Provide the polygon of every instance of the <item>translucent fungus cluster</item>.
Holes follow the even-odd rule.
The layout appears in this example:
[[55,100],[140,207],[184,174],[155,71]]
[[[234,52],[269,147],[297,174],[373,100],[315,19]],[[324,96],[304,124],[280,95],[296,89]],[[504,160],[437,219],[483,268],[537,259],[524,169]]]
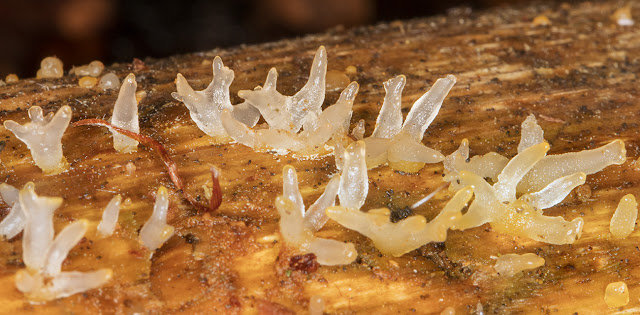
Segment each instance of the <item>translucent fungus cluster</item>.
[[[125,79],[120,89],[119,94],[114,106],[113,115],[110,122],[115,126],[137,133],[140,132],[138,114],[138,103],[136,99],[136,93],[137,85],[134,74],[129,74]],[[139,142],[127,136],[121,134],[111,129],[113,135],[114,147],[117,151],[125,153],[131,152],[136,150]]]
[[401,94],[407,79],[401,75],[385,82],[384,87],[386,91],[386,95],[376,122],[376,126],[372,136],[364,139],[367,146],[367,165],[372,168],[388,162],[390,167],[397,170],[407,172],[417,172],[427,163],[436,163],[444,160],[444,155],[437,151],[423,145],[421,141],[426,129],[435,118],[446,96],[456,82],[455,76],[451,75],[437,80],[430,90],[419,98],[413,105],[404,122],[402,117]]
[[292,166],[286,166],[283,170],[283,194],[276,199],[276,206],[280,215],[280,230],[285,242],[304,253],[314,253],[317,257],[318,262],[323,265],[337,265],[350,263],[356,258],[357,253],[353,244],[315,237],[314,232],[320,229],[328,219],[325,209],[334,206],[336,196],[338,197],[342,206],[350,209],[354,208],[358,209],[364,204],[368,191],[368,179],[366,165],[364,161],[365,149],[363,141],[358,141],[347,148],[344,158],[345,162],[341,174],[333,176],[327,185],[322,195],[306,211],[298,186],[297,176],[295,170]]
[[275,68],[270,69],[264,87],[258,87],[252,91],[246,90],[239,91],[238,95],[246,100],[257,109],[268,124],[270,129],[284,130],[295,133],[299,131],[304,124],[312,123],[318,117],[322,111],[322,106],[325,96],[325,84],[327,68],[327,54],[325,49],[322,45],[316,52],[310,72],[309,79],[302,89],[292,96],[285,96],[276,91],[277,72]]
[[396,256],[400,256],[428,243],[435,242],[445,242],[448,229],[462,216],[461,212],[473,195],[473,189],[469,187],[458,191],[448,203],[437,217],[427,223],[425,217],[420,215],[414,215],[395,223],[390,221],[390,210],[386,208],[374,209],[364,212],[357,209],[342,207],[330,207],[326,212],[329,217],[345,227],[358,232],[370,238],[376,247],[381,253]]
[[239,91],[238,95],[258,110],[267,123],[268,128],[252,129],[232,118],[231,112],[224,110],[222,122],[226,131],[236,141],[257,150],[274,150],[281,153],[292,152],[305,156],[310,156],[326,152],[326,144],[331,140],[344,142],[349,128],[352,112],[353,103],[359,88],[356,82],[350,83],[342,92],[337,102],[322,111],[322,106],[325,95],[325,87],[327,68],[327,55],[324,47],[320,47],[316,53],[311,67],[309,79],[303,88],[292,96],[286,96],[279,93],[276,88],[277,78],[277,72],[274,67],[269,71],[264,86],[249,90]]
[[33,159],[36,165],[42,169],[46,174],[53,174],[61,172],[65,170],[67,166],[67,162],[63,155],[61,139],[70,122],[72,114],[71,107],[65,105],[58,110],[54,116],[53,112],[43,117],[43,110],[38,106],[33,106],[29,108],[28,112],[31,122],[21,125],[14,121],[8,120],[4,122],[5,128],[14,133],[16,137],[25,143],[30,150]]
[[544,265],[545,263],[545,259],[540,257],[535,254],[531,253],[527,253],[522,255],[516,254],[508,254],[502,255],[496,258],[496,263],[494,266],[495,270],[502,276],[510,277],[515,275],[520,272],[526,270],[534,269]]
[[178,74],[176,80],[177,91],[170,94],[177,100],[183,102],[189,110],[192,119],[203,132],[221,142],[229,141],[229,137],[222,125],[221,114],[223,110],[233,111],[233,115],[236,120],[251,127],[256,124],[260,116],[260,112],[247,102],[233,106],[230,101],[229,88],[234,78],[234,72],[224,65],[221,59],[218,55],[213,62],[213,78],[207,89],[200,91],[196,91],[192,89],[182,74]]
[[332,179],[321,196],[306,211],[298,186],[297,176],[295,170],[292,166],[286,166],[283,170],[283,194],[277,197],[275,202],[280,218],[280,232],[286,243],[303,253],[314,253],[320,265],[336,265],[349,264],[355,260],[357,253],[353,244],[330,239],[315,237],[314,232],[323,226],[326,219],[323,214],[324,209],[335,204],[335,200],[338,190],[338,180]]
[[41,62],[40,68],[37,72],[36,76],[38,79],[45,78],[61,78],[64,74],[62,61],[56,57],[45,57]]
[[78,220],[68,225],[54,238],[53,213],[62,203],[62,199],[57,197],[40,197],[35,193],[33,184],[27,184],[19,193],[19,202],[24,213],[25,221],[22,245],[23,249],[23,260],[26,268],[18,271],[15,277],[16,287],[32,301],[47,301],[81,292],[101,286],[112,277],[112,271],[108,269],[101,269],[91,272],[61,271],[62,264],[71,249],[79,242],[86,232],[88,225],[87,220]]
[[152,251],[162,246],[173,234],[175,229],[171,226],[167,224],[167,214],[169,206],[169,197],[167,189],[161,185],[157,190],[155,203],[152,215],[142,227],[139,234],[140,240],[146,248]]
[[[531,114],[522,125],[522,136],[517,155],[509,161],[495,153],[469,159],[468,141],[464,140],[460,148],[445,158],[445,180],[450,181],[453,190],[470,185],[474,187],[475,197],[467,212],[454,226],[458,229],[466,229],[489,223],[496,231],[528,237],[535,240],[556,244],[572,244],[581,233],[583,221],[580,217],[569,222],[560,217],[543,216],[543,209],[549,208],[562,201],[572,189],[584,183],[587,175],[597,172],[610,165],[623,163],[627,157],[623,141],[617,140],[597,149],[547,156],[546,154],[550,147],[544,140],[542,130]],[[487,182],[485,178],[489,178],[494,184]]]
[[318,114],[308,117],[302,131],[294,132],[284,129],[271,128],[254,130],[233,119],[230,112],[226,110],[222,114],[223,124],[231,137],[237,142],[258,150],[275,150],[284,153],[290,151],[305,155],[312,155],[322,151],[325,144],[332,138],[340,141],[344,139],[349,128],[352,112],[353,103],[359,87],[357,83],[352,82],[341,94],[337,102]]

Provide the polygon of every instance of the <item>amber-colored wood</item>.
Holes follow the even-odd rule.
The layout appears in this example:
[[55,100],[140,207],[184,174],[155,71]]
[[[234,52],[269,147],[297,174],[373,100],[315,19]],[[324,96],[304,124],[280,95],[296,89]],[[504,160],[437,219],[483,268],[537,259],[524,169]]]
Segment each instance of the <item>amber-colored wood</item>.
[[[327,313],[439,313],[450,305],[462,314],[474,312],[479,302],[486,313],[530,313],[587,314],[615,312],[604,304],[604,289],[609,282],[626,281],[632,298],[624,309],[640,310],[640,260],[637,230],[625,239],[612,239],[607,227],[619,199],[628,192],[640,197],[640,172],[635,163],[640,153],[638,80],[640,69],[640,29],[616,25],[609,17],[622,3],[613,1],[497,9],[481,12],[454,10],[450,15],[321,34],[292,40],[145,61],[145,65],[117,64],[107,68],[122,77],[135,72],[140,90],[148,92],[140,102],[141,132],[163,143],[177,163],[189,193],[202,197],[202,186],[210,182],[209,164],[220,167],[223,204],[215,214],[198,214],[171,183],[161,160],[147,147],[129,155],[114,152],[110,133],[104,127],[69,127],[63,139],[64,151],[71,168],[65,173],[46,177],[34,164],[25,145],[0,126],[0,179],[17,187],[34,180],[39,195],[62,196],[66,202],[55,214],[56,230],[82,217],[97,225],[103,209],[115,193],[126,197],[115,236],[99,240],[93,226],[84,240],[72,250],[62,269],[66,270],[114,269],[114,279],[102,288],[40,305],[30,305],[15,287],[13,274],[22,267],[21,236],[0,243],[0,302],[2,313],[127,313],[138,312],[189,313],[306,313],[310,296],[323,296]],[[617,138],[626,141],[627,163],[588,177],[587,184],[545,214],[585,219],[584,235],[573,245],[550,245],[494,232],[488,225],[462,232],[453,231],[445,243],[428,245],[397,258],[381,255],[367,239],[330,221],[317,235],[354,242],[360,255],[355,263],[342,267],[321,267],[312,274],[288,270],[288,258],[295,253],[283,247],[278,232],[274,199],[281,191],[283,165],[295,165],[306,204],[316,199],[336,169],[331,156],[310,160],[257,152],[237,144],[214,145],[192,122],[185,107],[170,97],[178,71],[200,90],[211,80],[211,60],[218,54],[235,73],[231,94],[262,84],[270,67],[279,69],[278,89],[289,96],[304,85],[315,49],[320,45],[327,46],[330,70],[343,71],[353,65],[358,72],[345,74],[362,85],[354,106],[353,124],[365,118],[367,135],[371,133],[384,95],[382,82],[400,73],[408,76],[403,101],[407,108],[438,78],[452,73],[459,79],[422,142],[449,155],[464,137],[469,139],[472,155],[495,151],[510,157],[516,153],[521,123],[529,113],[536,115],[554,154],[597,147]],[[118,92],[80,88],[74,75],[57,79],[27,79],[0,88],[0,120],[26,121],[28,106],[39,105],[49,112],[67,104],[74,109],[74,120],[109,117]],[[410,176],[383,167],[369,171],[370,189],[364,209],[386,206],[400,210],[442,185],[442,164],[433,164]],[[137,232],[152,211],[154,193],[160,184],[172,188],[169,220],[177,234],[152,256],[136,240]],[[497,276],[491,255],[534,252],[547,260],[543,267],[509,278]],[[445,190],[414,212],[432,219],[451,196]],[[544,13],[552,25],[534,27],[532,20]],[[328,91],[327,105],[338,99],[339,91]],[[129,173],[124,166],[131,161],[137,170]]]

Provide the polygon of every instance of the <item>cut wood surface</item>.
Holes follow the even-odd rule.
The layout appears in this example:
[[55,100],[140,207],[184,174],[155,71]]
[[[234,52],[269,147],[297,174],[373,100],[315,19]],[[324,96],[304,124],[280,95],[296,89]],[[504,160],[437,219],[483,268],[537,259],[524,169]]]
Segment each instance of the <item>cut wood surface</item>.
[[[310,296],[322,296],[327,314],[441,313],[448,306],[463,314],[476,312],[479,303],[485,313],[600,314],[627,310],[640,312],[640,230],[623,239],[613,239],[608,224],[620,198],[629,193],[640,198],[640,170],[636,164],[640,152],[638,80],[640,69],[640,26],[618,26],[610,15],[625,4],[617,1],[591,2],[576,4],[552,4],[484,11],[454,10],[448,15],[333,32],[266,44],[238,47],[106,67],[122,79],[129,73],[135,73],[139,90],[147,93],[140,101],[140,132],[162,142],[177,164],[188,192],[204,201],[203,185],[211,185],[210,164],[220,167],[223,203],[216,212],[203,214],[195,210],[174,187],[160,158],[145,146],[128,155],[113,150],[111,133],[104,127],[69,127],[62,140],[70,171],[57,175],[45,175],[34,165],[28,147],[0,126],[0,179],[19,188],[32,180],[39,195],[64,197],[64,205],[54,213],[56,232],[72,221],[85,218],[92,223],[87,236],[69,253],[62,270],[114,269],[114,278],[101,288],[43,304],[31,305],[15,287],[14,276],[22,265],[22,235],[0,242],[0,313],[109,313],[128,314],[136,312],[184,313],[271,314],[307,313]],[[236,74],[230,93],[262,85],[270,67],[278,67],[278,91],[291,96],[305,84],[315,50],[322,44],[328,49],[328,69],[340,72],[360,84],[351,125],[364,118],[367,136],[372,132],[384,95],[383,82],[401,73],[408,76],[402,103],[405,110],[439,78],[451,73],[458,78],[422,143],[450,155],[464,138],[469,139],[472,156],[495,151],[511,158],[516,154],[522,120],[534,113],[554,154],[596,148],[618,138],[626,142],[627,162],[591,176],[559,205],[545,211],[546,215],[585,219],[584,233],[573,245],[551,245],[495,232],[487,225],[463,231],[450,231],[447,242],[427,245],[397,258],[380,254],[368,239],[331,221],[316,235],[355,243],[359,258],[349,266],[322,267],[310,274],[289,269],[289,258],[296,253],[284,246],[278,231],[278,215],[273,202],[282,190],[282,167],[292,164],[297,170],[302,194],[307,206],[321,194],[331,175],[337,173],[333,156],[305,160],[251,149],[238,144],[216,144],[195,126],[185,106],[169,96],[175,89],[174,79],[180,71],[197,91],[210,84],[212,59],[218,55]],[[49,113],[66,104],[73,108],[73,120],[110,117],[118,91],[80,88],[76,76],[68,75],[60,79],[24,79],[0,88],[0,120],[28,121],[26,109],[37,104]],[[385,166],[369,170],[370,191],[364,209],[387,207],[396,211],[407,207],[442,185],[443,163],[428,165],[417,174],[400,174]],[[177,229],[175,235],[149,259],[150,253],[137,241],[137,233],[152,212],[155,192],[160,184],[169,187],[171,202],[167,221]],[[498,276],[491,255],[535,253],[547,261],[542,267],[510,277]],[[109,238],[99,238],[95,231],[105,206],[116,193],[124,196],[117,232]],[[631,296],[628,306],[611,310],[603,301],[608,282],[626,281]],[[412,212],[433,219],[452,195],[444,190]],[[335,103],[341,89],[329,90],[324,105]],[[547,15],[551,25],[533,25],[532,20],[539,15]],[[4,205],[0,219],[9,211]]]

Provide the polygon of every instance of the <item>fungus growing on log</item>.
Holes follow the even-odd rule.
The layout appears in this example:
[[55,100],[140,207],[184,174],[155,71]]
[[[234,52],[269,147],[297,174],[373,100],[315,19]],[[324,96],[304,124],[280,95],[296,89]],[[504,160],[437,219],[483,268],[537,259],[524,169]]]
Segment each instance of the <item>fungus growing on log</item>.
[[62,198],[56,197],[39,197],[33,189],[34,185],[31,183],[26,185],[19,193],[19,202],[24,212],[25,218],[24,233],[22,242],[23,250],[23,259],[26,269],[22,269],[17,272],[15,278],[17,288],[26,295],[28,299],[35,302],[46,301],[68,296],[102,286],[112,277],[112,271],[108,269],[101,269],[91,272],[61,271],[62,264],[69,252],[82,238],[86,232],[88,225],[87,220],[78,220],[68,225],[54,238],[53,213],[62,203]]
[[285,130],[293,133],[297,133],[303,125],[315,119],[322,112],[321,108],[325,97],[325,86],[327,67],[327,54],[324,46],[320,46],[316,52],[311,68],[309,78],[304,87],[293,96],[285,96],[276,91],[277,71],[275,68],[271,68],[269,72],[264,86],[255,88],[254,90],[241,90],[237,94],[244,99],[260,111],[261,114],[268,124],[270,129],[274,129]]
[[429,91],[424,94],[415,102],[403,123],[401,108],[401,96],[406,80],[405,76],[401,75],[384,82],[386,94],[384,101],[376,122],[376,126],[372,136],[364,139],[367,146],[367,164],[370,169],[388,162],[391,168],[405,172],[417,172],[427,163],[436,163],[444,160],[444,156],[438,151],[425,146],[421,142],[425,131],[435,118],[445,98],[457,80],[452,74],[437,80]]
[[[138,114],[138,103],[136,99],[136,93],[137,85],[134,74],[130,74],[124,79],[117,98],[115,104],[111,120],[111,124],[117,127],[136,133],[140,133]],[[116,130],[110,129],[113,135],[113,141],[114,147],[117,151],[125,153],[136,151],[139,142],[132,138],[117,132]]]
[[398,257],[430,242],[445,242],[448,229],[462,216],[461,212],[473,195],[473,190],[470,186],[458,191],[437,217],[427,223],[425,217],[420,215],[414,215],[395,223],[390,221],[390,210],[386,208],[374,209],[364,212],[357,209],[342,207],[330,207],[326,212],[329,217],[345,227],[358,232],[370,238],[378,250],[382,253]]
[[[0,186],[0,195],[5,204],[11,207],[9,214],[0,223],[0,235],[4,236],[7,240],[13,238],[23,230],[26,219],[19,201],[19,190],[13,186],[3,183]],[[33,183],[26,184],[33,186]]]
[[317,115],[313,114],[306,116],[303,130],[299,132],[275,128],[254,130],[235,120],[228,110],[223,111],[222,118],[222,123],[231,137],[236,141],[257,150],[275,150],[282,153],[291,151],[301,155],[309,156],[322,151],[329,140],[333,138],[339,141],[346,137],[351,119],[353,103],[359,87],[356,82],[352,82],[341,94],[337,102]]
[[157,190],[153,212],[151,216],[141,229],[139,236],[141,241],[146,248],[152,251],[162,246],[173,234],[175,229],[166,223],[167,212],[169,205],[169,197],[167,189],[161,185]]
[[234,72],[229,68],[224,66],[220,56],[215,56],[213,63],[213,78],[207,89],[200,91],[194,91],[181,73],[177,74],[176,83],[177,92],[171,93],[172,97],[179,101],[184,103],[189,110],[191,118],[201,130],[221,143],[229,141],[229,136],[222,125],[221,114],[223,110],[229,110],[233,112],[233,117],[238,121],[248,126],[252,127],[256,124],[260,117],[260,112],[250,104],[246,102],[236,105],[231,104],[230,99],[229,88],[234,78]]
[[315,237],[313,232],[322,227],[326,219],[322,214],[326,208],[335,204],[335,197],[337,196],[339,179],[335,177],[329,183],[324,192],[308,210],[306,210],[298,187],[297,175],[293,166],[285,166],[283,170],[283,194],[277,197],[275,202],[280,218],[279,226],[282,236],[286,243],[296,248],[303,253],[315,253],[318,263],[322,265],[336,265],[349,264],[356,259],[357,253],[353,244],[330,239]]
[[19,139],[25,143],[30,150],[33,159],[36,165],[42,169],[45,174],[56,174],[64,171],[67,167],[67,162],[63,155],[61,139],[70,122],[72,114],[71,107],[64,105],[55,114],[51,113],[43,117],[42,107],[37,106],[33,106],[29,108],[28,112],[31,122],[21,125],[11,119],[4,122],[4,126],[10,131]]
[[110,201],[103,212],[102,218],[100,222],[97,227],[98,235],[104,237],[111,236],[115,230],[120,210],[120,206],[122,199],[121,195],[115,195]]

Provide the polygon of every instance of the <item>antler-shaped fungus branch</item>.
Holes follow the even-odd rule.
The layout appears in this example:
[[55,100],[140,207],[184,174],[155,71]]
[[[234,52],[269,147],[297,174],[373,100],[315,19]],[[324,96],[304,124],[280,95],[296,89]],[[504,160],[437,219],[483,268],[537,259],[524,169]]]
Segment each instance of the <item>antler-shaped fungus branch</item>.
[[298,187],[297,176],[295,170],[292,166],[285,166],[283,170],[283,195],[277,197],[275,203],[280,216],[280,231],[283,238],[287,243],[294,246],[304,253],[315,253],[318,263],[325,265],[335,265],[348,264],[355,260],[357,253],[352,243],[344,243],[339,241],[315,237],[314,232],[323,226],[327,219],[323,213],[326,208],[334,205],[338,189],[339,178],[333,177],[324,192],[312,206],[306,212]]
[[67,296],[101,286],[111,278],[113,272],[109,269],[102,269],[91,272],[62,272],[61,267],[70,250],[79,242],[86,232],[88,224],[86,220],[80,220],[68,225],[53,240],[53,212],[62,204],[62,198],[55,197],[40,197],[35,193],[33,183],[28,183],[19,193],[19,202],[24,212],[26,221],[24,229],[23,244],[23,260],[27,269],[19,270],[16,274],[16,287],[32,301],[47,301]]
[[444,208],[438,216],[428,223],[424,216],[418,215],[409,217],[396,223],[390,222],[390,212],[388,208],[375,209],[365,212],[340,206],[327,208],[326,212],[329,217],[345,227],[356,231],[370,238],[380,252],[398,257],[423,245],[432,242],[442,242],[446,240],[447,230],[462,216],[461,212],[473,195],[473,190],[470,186],[457,192]]
[[401,75],[385,82],[384,86],[387,93],[376,123],[376,127],[371,137],[364,139],[367,144],[367,165],[371,169],[387,162],[391,168],[406,172],[417,172],[427,163],[434,163],[442,161],[445,157],[440,152],[425,146],[421,143],[425,130],[435,118],[446,96],[456,82],[456,78],[452,75],[437,80],[429,91],[420,97],[413,105],[403,124],[402,124],[401,101],[401,94],[407,79]]
[[42,108],[38,106],[29,107],[28,114],[32,121],[22,125],[10,120],[5,121],[4,125],[9,131],[13,132],[16,137],[25,143],[30,150],[35,163],[39,167],[47,174],[54,174],[59,173],[65,170],[67,166],[67,162],[63,155],[61,139],[70,122],[72,114],[71,107],[65,105],[60,108],[54,116],[51,112],[47,116],[43,116]]
[[264,86],[252,90],[242,90],[238,92],[238,95],[246,100],[258,109],[268,124],[271,129],[279,129],[286,130],[293,133],[297,133],[303,125],[307,115],[319,116],[321,112],[321,108],[325,97],[325,80],[327,68],[327,54],[324,46],[320,46],[316,52],[310,72],[309,79],[303,88],[293,96],[285,96],[276,91],[277,71],[273,67],[269,72]]
[[233,106],[230,101],[230,97],[229,88],[234,78],[234,72],[229,68],[224,66],[220,56],[215,56],[213,63],[213,78],[207,89],[200,91],[194,91],[182,74],[178,74],[176,80],[176,85],[177,91],[170,94],[177,100],[183,102],[190,112],[191,118],[202,131],[221,142],[227,141],[229,137],[222,125],[221,117],[220,116],[223,110],[228,110],[233,111],[234,117],[242,123],[252,127],[256,124],[260,116],[260,112],[248,103],[244,103]]

